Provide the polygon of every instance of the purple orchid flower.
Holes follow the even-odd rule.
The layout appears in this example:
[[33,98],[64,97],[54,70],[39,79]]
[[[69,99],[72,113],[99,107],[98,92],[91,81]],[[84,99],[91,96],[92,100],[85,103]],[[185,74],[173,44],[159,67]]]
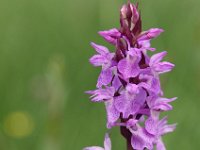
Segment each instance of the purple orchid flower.
[[146,148],[150,150],[153,150],[154,145],[156,146],[157,150],[164,150],[166,149],[161,137],[163,135],[170,132],[174,131],[176,127],[176,124],[171,125],[167,125],[167,117],[162,118],[164,119],[158,120],[154,119],[151,117],[150,117],[146,120],[145,124],[145,127],[142,127],[138,124],[134,124],[136,125],[128,130],[130,130],[132,134],[131,143],[133,147],[137,150],[143,150]]
[[[138,11],[138,5],[131,4],[129,0],[128,4],[122,6],[120,13],[120,29],[115,28],[108,30],[98,32],[106,41],[115,46],[116,50],[115,53],[111,53],[106,47],[92,43],[92,47],[98,52],[94,56],[90,58],[90,62],[95,66],[101,66],[102,69],[97,81],[96,90],[85,92],[91,95],[91,101],[96,102],[101,102],[105,103],[107,115],[107,128],[109,129],[115,126],[120,126],[121,134],[127,139],[127,150],[143,150],[147,149],[152,150],[155,146],[157,150],[166,150],[165,146],[162,140],[162,136],[175,130],[176,124],[168,125],[166,116],[160,120],[159,119],[160,113],[172,110],[173,108],[170,103],[177,98],[164,98],[164,93],[161,87],[160,80],[160,74],[162,74],[170,71],[174,68],[174,64],[161,60],[166,56],[167,52],[162,52],[155,54],[150,57],[147,52],[147,51],[151,52],[157,50],[151,46],[151,40],[158,37],[164,30],[159,28],[152,28],[146,31],[142,31],[142,23],[140,14]],[[84,148],[84,150],[111,150],[110,138],[106,135],[104,148],[98,147],[97,146]]]
[[111,142],[110,138],[108,134],[105,135],[104,144],[104,148],[97,146],[87,147],[82,150],[111,150]]
[[139,66],[139,62],[141,58],[142,57],[138,54],[137,54],[135,49],[130,49],[132,50],[128,51],[127,57],[121,60],[120,61],[118,64],[118,69],[121,74],[122,74],[125,79],[132,77],[136,77],[139,74],[140,70]]
[[94,44],[96,43],[91,43],[92,46],[96,51],[97,52],[99,53],[90,58],[90,63],[94,65],[95,66],[102,66],[103,69],[106,69],[110,67],[111,65],[112,60],[114,55],[114,53],[110,53],[108,49],[105,47],[100,45]]
[[167,52],[163,51],[165,52],[158,53],[152,56],[150,60],[150,63],[149,64],[153,71],[154,70],[156,72],[160,73],[159,74],[171,71],[174,67],[174,64],[173,64],[169,62],[159,62],[164,58],[162,57],[166,56]]
[[147,103],[150,109],[151,109],[155,111],[169,111],[173,109],[173,108],[169,103],[177,99],[176,97],[174,98],[170,98],[172,99],[165,98],[154,96],[149,96],[147,99]]
[[114,53],[110,53],[108,49],[106,47],[93,43],[91,44],[92,46],[99,54],[97,54],[90,58],[90,63],[94,65],[95,66],[102,66],[102,70],[100,74],[98,79],[97,86],[99,88],[103,86],[101,85],[107,85],[111,82],[112,78],[112,68],[110,68],[112,65],[112,60],[114,56]]
[[148,90],[148,94],[151,95],[163,95],[163,92],[161,88],[159,77],[151,74],[152,73],[147,72],[146,74],[140,74],[139,79],[144,82],[141,83],[146,90]]
[[135,84],[128,84],[125,89],[121,93],[121,95],[115,98],[115,106],[117,110],[123,114],[123,118],[127,118],[131,115],[135,115],[143,105],[145,101],[147,95],[144,89]]
[[153,28],[147,31],[145,31],[140,34],[137,39],[138,43],[139,44],[141,48],[146,49],[151,51],[155,51],[155,48],[151,48],[151,46],[150,41],[155,38],[159,36],[163,31],[164,33],[164,30],[162,29],[157,28]]
[[167,117],[162,118],[164,119],[158,120],[154,119],[150,117],[150,118],[147,119],[145,123],[145,128],[146,130],[149,134],[154,136],[153,144],[155,144],[157,148],[157,150],[164,150],[166,149],[161,137],[162,136],[165,134],[170,133],[168,132],[173,132],[175,130],[176,126],[176,124],[168,125],[167,124]]
[[146,120],[145,125],[145,127],[146,131],[152,135],[156,136],[157,139],[158,137],[170,132],[174,131],[175,127],[176,129],[176,124],[171,125],[167,125],[167,117],[162,118],[164,119],[159,120],[155,118],[151,117],[150,117]]

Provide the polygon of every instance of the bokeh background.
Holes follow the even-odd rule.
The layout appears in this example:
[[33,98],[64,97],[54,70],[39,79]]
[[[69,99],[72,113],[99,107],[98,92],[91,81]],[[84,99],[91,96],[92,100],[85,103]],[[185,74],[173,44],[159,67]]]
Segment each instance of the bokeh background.
[[[105,126],[106,120],[105,115],[104,104],[91,103],[84,91],[95,88],[96,81],[100,68],[94,68],[89,64],[88,60],[95,52],[90,46],[90,41],[105,45],[114,51],[114,48],[106,43],[97,33],[100,30],[109,29],[115,27],[119,27],[119,10],[121,6],[127,0],[0,0],[0,150],[81,150],[83,147],[91,145],[102,145],[106,130]],[[165,32],[157,39],[153,41],[153,46],[157,47],[157,51],[168,50],[168,56],[166,59],[176,64],[176,68],[172,72],[162,76],[162,86],[165,92],[165,97],[180,97],[177,101],[173,103],[174,110],[168,113],[170,123],[178,122],[177,130],[173,133],[166,135],[164,139],[168,150],[197,150],[200,146],[200,116],[200,79],[200,17],[199,0],[140,0],[140,6],[143,22],[143,29],[154,27],[164,28]],[[121,136],[118,128],[113,128],[111,134],[113,145],[113,150],[125,150],[125,141]]]

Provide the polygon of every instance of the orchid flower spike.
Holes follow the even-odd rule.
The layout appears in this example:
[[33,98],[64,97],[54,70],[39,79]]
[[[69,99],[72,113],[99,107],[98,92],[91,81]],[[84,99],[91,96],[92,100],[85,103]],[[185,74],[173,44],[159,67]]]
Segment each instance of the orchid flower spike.
[[[157,150],[165,150],[166,148],[162,140],[163,135],[164,135],[175,130],[177,124],[167,125],[167,117],[160,119],[160,113],[169,111],[173,109],[171,103],[177,98],[166,98],[162,89],[160,81],[160,75],[171,71],[176,66],[170,62],[164,61],[163,60],[167,53],[166,51],[155,53],[149,57],[148,52],[155,52],[155,48],[151,46],[151,41],[159,36],[165,30],[158,28],[152,28],[142,32],[142,22],[140,13],[138,10],[138,5],[134,5],[129,0],[128,3],[122,6],[120,13],[120,29],[115,28],[102,31],[98,34],[103,37],[105,41],[113,45],[115,49],[112,53],[107,47],[93,43],[90,44],[95,50],[97,54],[96,54],[90,58],[90,63],[96,67],[101,67],[101,71],[97,81],[96,89],[85,92],[91,95],[91,102],[101,102],[105,104],[107,115],[107,128],[109,129],[119,125],[121,133],[127,141],[128,150],[143,150],[147,149],[152,150],[155,146]],[[111,142],[108,134],[105,135],[104,148],[96,146],[83,148],[85,150],[111,150]]]

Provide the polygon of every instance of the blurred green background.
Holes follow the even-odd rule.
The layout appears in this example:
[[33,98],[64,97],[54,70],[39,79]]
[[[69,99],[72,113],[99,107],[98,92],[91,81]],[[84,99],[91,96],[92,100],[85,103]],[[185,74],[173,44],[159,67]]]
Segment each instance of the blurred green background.
[[[119,27],[119,10],[121,6],[127,0],[0,0],[0,110],[0,150],[81,150],[83,147],[93,145],[102,145],[106,129],[105,125],[106,121],[105,115],[104,104],[91,103],[88,96],[83,92],[95,88],[97,78],[100,68],[94,68],[89,64],[88,60],[95,52],[90,46],[91,41],[108,46],[104,40],[97,33],[98,31],[108,29],[115,27]],[[144,30],[153,27],[160,27],[165,29],[165,33],[157,39],[153,41],[153,46],[157,47],[157,51],[168,50],[168,56],[166,59],[176,64],[176,68],[172,72],[162,76],[162,85],[166,97],[180,97],[177,101],[173,103],[174,110],[168,113],[170,123],[178,122],[177,130],[173,133],[166,135],[164,139],[168,150],[197,150],[200,146],[200,130],[199,126],[200,102],[200,17],[200,0],[143,0],[139,2],[142,15]],[[113,128],[111,134],[113,146],[113,150],[125,150],[125,141],[121,136],[118,128]],[[109,46],[112,51],[114,47]]]

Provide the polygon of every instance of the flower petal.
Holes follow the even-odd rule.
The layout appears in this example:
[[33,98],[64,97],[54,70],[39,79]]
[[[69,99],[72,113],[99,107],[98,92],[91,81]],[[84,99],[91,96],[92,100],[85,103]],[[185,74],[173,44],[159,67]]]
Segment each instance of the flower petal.
[[93,146],[91,147],[87,147],[82,150],[104,150],[104,148],[97,146]]
[[152,108],[152,109],[156,110],[167,111],[172,110],[173,107],[169,104],[167,104],[177,99],[176,97],[175,97],[170,99],[166,98],[160,98],[156,99],[155,103]]
[[[147,95],[145,90],[144,90],[141,88],[140,90],[137,85],[133,84],[128,84],[126,90],[120,96],[116,97],[115,98],[115,106],[117,110],[123,114],[123,118],[127,118],[131,115],[135,115],[139,110],[144,103]],[[134,86],[131,86],[132,85]]]
[[128,85],[127,83],[126,90],[129,94],[138,94],[139,93],[139,89],[138,85],[129,83]]
[[161,89],[159,77],[157,77],[150,75],[146,75],[144,76],[140,76],[140,79],[144,82],[139,83],[139,85],[147,90],[148,90],[149,95],[156,94],[156,95],[158,94],[162,95],[162,93],[163,93]]
[[144,103],[147,95],[146,91],[142,89],[140,89],[140,92],[136,95],[135,100],[132,101],[132,109],[131,107],[132,113],[131,111],[132,115],[133,115],[138,112],[141,107]]
[[152,119],[154,118],[149,117],[145,122],[145,128],[147,131],[149,133],[153,135],[157,135],[158,129],[156,120]]
[[112,70],[113,69],[108,68],[110,69],[102,70],[98,78],[97,85],[96,84],[97,88],[100,88],[104,85],[108,85],[111,81],[113,77]]
[[175,98],[167,99],[169,98],[158,97],[154,95],[150,96],[147,98],[147,103],[150,108],[151,109],[157,111],[167,111],[172,110],[173,107],[169,104],[167,104],[177,99],[175,96]]
[[159,137],[167,133],[172,132],[175,130],[176,126],[176,124],[168,125],[167,122],[167,117],[165,117],[162,119],[161,120],[155,119],[151,117],[150,117],[146,120],[145,124],[145,128],[147,132],[157,137]]
[[165,125],[162,130],[161,132],[160,130],[160,133],[161,135],[166,134],[172,132],[176,129],[177,124],[172,124],[170,125]]
[[127,103],[126,98],[124,94],[121,95],[114,98],[114,104],[116,109],[120,112],[124,112],[126,109],[127,104],[125,103]]
[[120,112],[115,108],[114,103],[112,98],[111,100],[109,100],[105,102],[107,114],[107,127],[110,128],[111,128],[118,119],[120,115]]
[[135,56],[136,57],[131,57],[122,59],[118,64],[118,69],[119,71],[126,79],[132,77],[136,77],[139,73],[140,70],[138,62],[138,58]]
[[118,76],[115,75],[115,76],[112,82],[112,86],[114,87],[116,91],[120,88],[122,84]]
[[131,143],[133,148],[139,150],[144,150],[142,149],[146,148],[150,150],[153,150],[153,142],[155,138],[147,132],[146,131],[145,129],[140,127],[141,126],[137,126],[137,130],[135,130],[135,131],[131,129],[130,132],[131,130],[132,134]]
[[168,52],[164,51],[153,55],[150,59],[150,66],[152,66],[152,65],[160,62],[167,54],[167,53]]
[[162,111],[169,111],[173,109],[173,108],[170,104],[164,103],[159,103],[161,104],[157,104],[153,107],[152,108],[153,110]]
[[138,41],[149,40],[150,40],[157,37],[158,36],[163,32],[165,31],[162,29],[156,28],[152,28],[148,30],[143,32],[140,36],[138,40]]
[[140,136],[136,135],[133,135],[131,139],[131,143],[133,148],[139,150],[143,150],[145,148],[145,144],[143,140]]
[[132,107],[133,103],[132,105],[132,100],[126,99],[128,98],[124,95],[126,94],[123,94],[117,97],[115,97],[114,102],[115,107],[118,111],[122,113],[123,118],[128,118],[129,116],[130,114],[131,116],[132,111]]
[[111,29],[106,31],[100,31],[99,33],[105,40],[114,45],[116,45],[117,41],[117,39],[121,37],[121,33],[117,30],[119,29],[113,28],[115,29]]
[[111,150],[111,142],[110,138],[108,134],[105,135],[104,146],[105,150]]
[[166,150],[165,146],[161,138],[156,142],[156,149],[159,150]]
[[105,64],[106,62],[107,64],[107,60],[104,56],[100,55],[95,55],[91,57],[90,60],[89,60],[92,65],[97,66],[101,66]]
[[174,67],[175,65],[169,62],[161,62],[159,63],[154,67],[155,71],[156,71],[161,74],[161,73],[165,73],[171,71]]
[[91,45],[99,54],[104,55],[108,53],[109,53],[108,47],[107,49],[105,46],[104,46],[96,44],[92,42]]
[[88,91],[85,93],[93,95],[91,96],[91,100],[94,102],[101,102],[105,100],[109,100],[113,98],[115,91],[114,87],[107,87],[104,89],[99,89],[92,91]]
[[142,47],[140,48],[144,50],[143,51],[147,50],[154,51],[157,49],[151,47],[150,40],[146,40],[144,41],[138,41],[138,44]]

